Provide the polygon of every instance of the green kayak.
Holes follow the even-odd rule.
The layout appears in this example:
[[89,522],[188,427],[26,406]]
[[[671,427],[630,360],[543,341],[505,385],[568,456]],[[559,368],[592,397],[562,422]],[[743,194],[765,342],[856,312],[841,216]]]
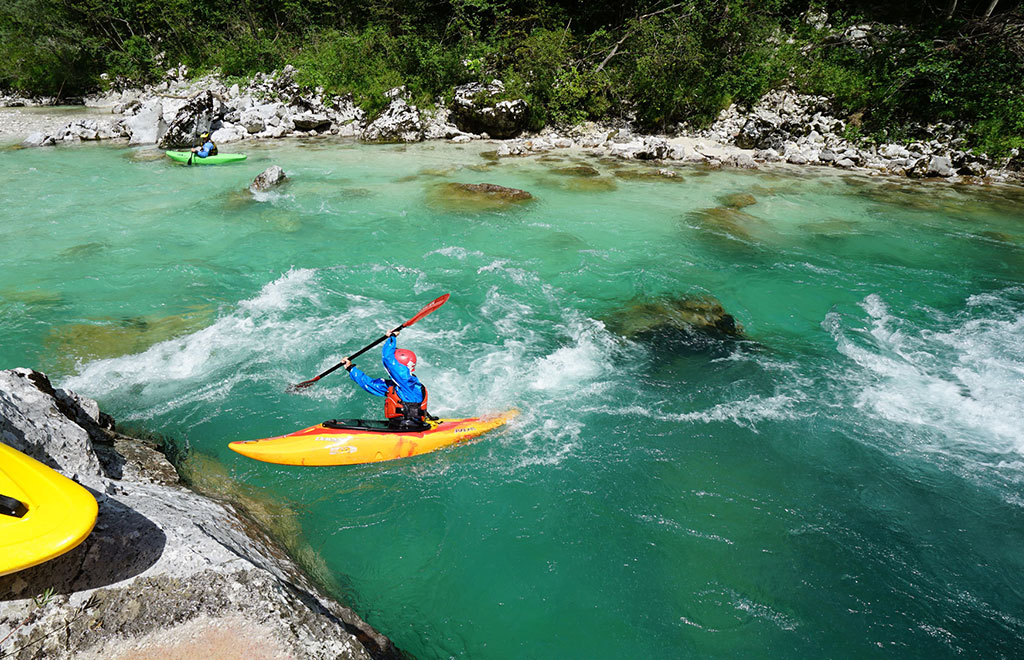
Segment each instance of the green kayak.
[[[203,158],[196,156],[192,158],[191,164],[195,165],[208,164],[221,164],[242,161],[248,157],[244,154],[235,154],[221,153]],[[173,160],[179,162],[188,163],[189,159],[193,154],[189,151],[165,151],[166,155]]]

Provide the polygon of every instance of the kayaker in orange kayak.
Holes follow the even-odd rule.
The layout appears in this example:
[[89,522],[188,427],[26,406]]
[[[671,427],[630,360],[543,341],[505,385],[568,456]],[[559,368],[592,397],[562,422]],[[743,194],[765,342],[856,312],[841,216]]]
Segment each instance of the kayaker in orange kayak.
[[397,348],[397,336],[401,329],[397,329],[388,333],[382,348],[382,361],[389,378],[371,378],[357,367],[346,357],[341,363],[349,373],[351,379],[363,389],[371,394],[385,398],[385,416],[392,428],[400,430],[422,430],[427,428],[425,419],[433,419],[427,411],[428,396],[426,388],[414,373],[417,360],[415,354],[411,350]]

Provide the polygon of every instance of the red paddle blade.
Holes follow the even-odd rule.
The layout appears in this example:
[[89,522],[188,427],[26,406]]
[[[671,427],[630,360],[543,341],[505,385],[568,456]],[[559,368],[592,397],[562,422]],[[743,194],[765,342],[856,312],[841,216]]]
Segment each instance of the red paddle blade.
[[440,307],[449,299],[450,294],[444,294],[443,296],[439,297],[424,307],[418,314],[408,321],[403,324],[403,327],[408,327],[420,320]]

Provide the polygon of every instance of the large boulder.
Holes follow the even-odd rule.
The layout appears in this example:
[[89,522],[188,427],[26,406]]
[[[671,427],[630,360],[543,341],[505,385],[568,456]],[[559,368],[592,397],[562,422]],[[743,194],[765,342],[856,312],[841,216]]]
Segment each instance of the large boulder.
[[248,134],[245,128],[238,125],[233,125],[229,126],[223,125],[221,127],[214,130],[211,135],[211,140],[218,144],[228,143],[238,141],[244,139]]
[[215,114],[215,101],[213,93],[209,90],[205,90],[188,99],[176,112],[172,121],[168,124],[167,129],[158,142],[159,147],[165,149],[175,149],[188,148],[196,145],[201,134],[210,130]]
[[54,388],[44,375],[28,369],[0,370],[0,441],[28,455],[73,479],[98,490],[103,488],[103,475],[98,458],[93,449],[91,438],[102,436],[98,426],[109,426],[109,420],[100,421],[98,406],[94,402]]
[[735,137],[735,144],[742,149],[770,149],[781,150],[782,146],[789,136],[779,125],[763,117],[757,116],[750,118],[744,123],[739,132]]
[[129,145],[156,144],[167,130],[167,126],[163,114],[163,105],[160,99],[156,98],[145,101],[133,114],[124,120],[124,126],[129,137]]
[[424,137],[423,126],[417,106],[409,104],[404,98],[393,98],[387,109],[364,129],[359,138],[367,142],[389,143],[402,142],[406,143],[423,141]]
[[472,140],[473,136],[462,131],[451,122],[451,114],[450,110],[444,107],[439,107],[432,113],[424,113],[423,117],[424,121],[424,136],[426,140],[441,139],[451,139],[457,142],[467,142]]
[[323,113],[305,112],[291,115],[292,121],[296,130],[305,131],[313,131],[322,132],[331,128],[332,120]]
[[284,182],[287,178],[283,170],[280,166],[274,165],[265,170],[255,178],[249,187],[250,192],[266,192]]
[[29,134],[22,142],[22,146],[28,147],[51,146],[55,144],[55,138],[45,133],[37,131]]
[[262,132],[266,127],[266,121],[269,117],[258,108],[248,108],[240,113],[238,124],[242,126],[248,134],[254,134]]
[[519,99],[497,101],[497,97],[504,93],[505,89],[500,80],[494,80],[490,84],[472,83],[456,87],[451,109],[450,119],[460,130],[470,133],[485,133],[493,138],[505,139],[517,137],[525,128],[528,115],[528,105],[525,100]]
[[657,160],[670,159],[681,160],[686,156],[685,148],[681,145],[672,144],[663,138],[649,136],[644,138],[640,146],[632,152],[632,157],[641,160]]
[[0,371],[0,431],[3,441],[87,485],[100,505],[96,527],[77,548],[37,566],[0,577],[0,653],[18,658],[82,659],[157,656],[173,648],[175,657],[199,657],[217,649],[245,649],[250,657],[284,657],[328,660],[400,657],[393,644],[350,610],[320,592],[275,542],[234,504],[223,504],[232,484],[226,479],[219,486],[218,502],[183,487],[173,466],[149,443],[118,434],[94,401],[53,387],[45,375],[26,369]]

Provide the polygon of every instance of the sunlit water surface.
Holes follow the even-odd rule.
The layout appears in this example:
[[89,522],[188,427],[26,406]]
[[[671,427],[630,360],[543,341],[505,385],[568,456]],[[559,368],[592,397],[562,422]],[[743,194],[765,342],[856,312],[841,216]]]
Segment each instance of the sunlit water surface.
[[[320,581],[416,658],[1019,657],[1024,653],[1024,224],[1020,191],[848,177],[677,169],[682,178],[644,177],[657,169],[567,155],[493,161],[481,154],[493,145],[364,146],[342,141],[245,143],[249,161],[233,166],[184,168],[152,151],[109,146],[4,151],[0,156],[3,250],[0,254],[0,367],[42,368],[60,385],[94,398],[124,426],[167,435],[210,482],[266,504],[263,518]],[[524,413],[506,429],[437,453],[389,463],[337,468],[282,467],[252,461],[227,450],[228,441],[278,435],[331,417],[379,416],[381,402],[359,391],[340,371],[296,396],[286,386],[317,374],[450,291],[449,303],[402,334],[401,344],[417,351],[434,413],[455,417],[518,408]],[[745,338],[734,342],[665,334],[626,339],[611,330],[632,304],[685,296],[712,296],[744,327]],[[530,203],[482,210],[452,203],[442,187],[446,182],[495,183],[532,192]],[[245,190],[252,177],[274,163],[291,178],[284,187],[255,197]],[[372,374],[380,371],[375,351],[359,361]],[[592,164],[600,176],[557,171]],[[734,193],[750,193],[756,203],[738,207]]]

